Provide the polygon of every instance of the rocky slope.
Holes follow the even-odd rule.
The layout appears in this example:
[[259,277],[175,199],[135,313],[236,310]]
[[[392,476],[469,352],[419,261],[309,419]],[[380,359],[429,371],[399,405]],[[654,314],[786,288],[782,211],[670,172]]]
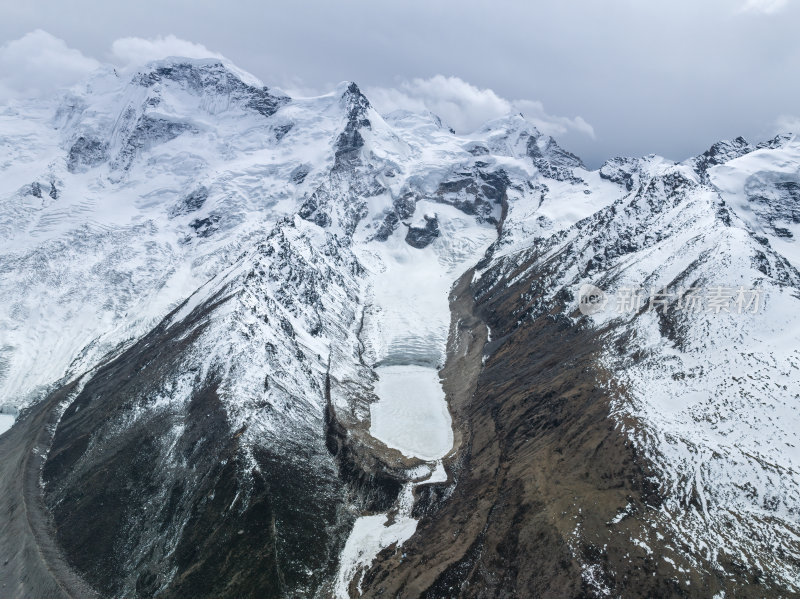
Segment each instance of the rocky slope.
[[[754,146],[739,138],[678,165],[657,157],[613,159],[594,172],[516,114],[491,122],[469,136],[456,136],[434,115],[378,114],[352,82],[318,98],[291,98],[221,61],[170,59],[127,74],[105,69],[54,104],[6,106],[0,116],[5,122],[0,257],[0,403],[23,410],[19,421],[0,440],[6,475],[42,483],[8,486],[1,498],[11,514],[1,529],[2,582],[20,598],[45,589],[54,596],[162,597],[535,596],[789,596],[799,591],[797,412],[800,280],[797,246],[800,144],[792,135]],[[588,284],[606,301],[586,308]],[[19,448],[35,448],[41,461],[22,460]],[[39,506],[23,519],[18,505]]]
[[[436,491],[416,536],[404,546],[405,560],[385,553],[373,572],[374,596],[397,593],[432,597],[463,596],[794,596],[797,592],[797,468],[795,460],[798,388],[798,272],[795,265],[771,246],[771,240],[752,227],[732,207],[732,194],[703,183],[706,173],[691,162],[679,165],[648,159],[605,164],[602,174],[631,182],[631,193],[566,230],[521,251],[500,256],[453,297],[456,310],[467,310],[453,324],[471,322],[476,336],[486,324],[491,332],[474,392],[454,398],[450,405],[466,439],[454,461],[454,481]],[[748,163],[782,169],[798,149],[785,139],[772,147],[734,154],[706,175],[718,182]],[[611,295],[605,310],[586,316],[578,309],[582,287],[591,282]],[[761,304],[748,307],[754,293],[748,293],[741,314],[736,304],[739,289],[757,290]],[[728,308],[714,308],[714,292],[726,288]],[[776,172],[751,173],[749,181],[776,177]],[[692,294],[705,303],[694,311],[687,302]],[[628,165],[631,179],[609,171]],[[640,299],[629,306],[631,289]]]

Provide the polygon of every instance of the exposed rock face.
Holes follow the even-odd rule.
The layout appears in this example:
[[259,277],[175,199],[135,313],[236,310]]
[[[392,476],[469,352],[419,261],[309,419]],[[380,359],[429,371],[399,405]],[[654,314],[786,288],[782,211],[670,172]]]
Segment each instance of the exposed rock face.
[[[176,138],[183,133],[192,131],[193,127],[188,123],[172,121],[147,115],[143,115],[130,127],[130,131],[118,154],[112,163],[112,168],[125,171],[129,169],[138,152],[153,146],[164,143]],[[131,120],[136,117],[132,110],[124,115]]]
[[416,204],[419,198],[417,193],[409,191],[397,198],[393,202],[393,209],[387,214],[375,235],[375,239],[382,241],[386,241],[394,232],[401,221],[411,217],[416,209]]
[[766,228],[771,229],[774,234],[780,237],[790,238],[794,236],[786,226],[800,224],[800,183],[792,177],[775,177],[755,175],[745,183],[745,192],[753,211]]
[[[337,273],[349,258],[331,239],[325,257],[300,258],[298,251],[307,240],[291,223],[282,223],[252,256],[243,257],[234,277],[223,277],[221,285],[212,283],[198,307],[179,309],[142,340],[94,373],[62,416],[43,472],[47,505],[52,511],[61,545],[71,561],[104,596],[259,596],[313,595],[331,575],[350,517],[343,509],[347,488],[325,443],[321,401],[324,360],[298,341],[293,324],[274,314],[292,312],[305,329],[322,333],[338,326],[345,337],[354,317],[346,304],[333,307],[351,292],[353,281]],[[278,431],[271,431],[276,418],[294,422]],[[299,398],[298,389],[316,390],[317,397]],[[294,355],[276,355],[275,347],[293,348]],[[254,294],[267,298],[265,307],[251,301]],[[254,404],[242,413],[249,394]],[[282,369],[280,362],[288,359],[293,366]]]
[[364,140],[361,133],[361,128],[370,129],[371,123],[367,116],[370,106],[369,102],[355,83],[351,83],[347,88],[341,100],[345,108],[347,123],[344,129],[337,139],[334,170],[345,170],[353,167],[360,163],[360,151],[364,144]]
[[218,229],[218,224],[221,218],[220,214],[210,214],[208,217],[200,219],[195,219],[188,224],[195,232],[198,237],[208,237],[215,233]]
[[504,171],[500,170],[488,172],[484,170],[485,164],[476,162],[471,172],[461,171],[454,174],[453,178],[440,184],[437,191],[436,200],[442,203],[449,204],[468,214],[475,215],[484,222],[498,223],[502,204],[502,199],[509,185],[509,179]]
[[756,149],[742,137],[738,137],[731,141],[722,141],[715,144],[705,152],[693,160],[694,167],[704,181],[707,181],[707,172],[709,168],[720,165],[744,155]]
[[538,138],[531,137],[527,146],[527,152],[543,176],[561,181],[565,180],[580,181],[571,172],[576,168],[584,168],[582,161],[575,155],[559,147],[553,138],[543,136]]
[[425,226],[420,228],[409,226],[405,239],[406,243],[416,248],[420,249],[426,247],[436,239],[440,234],[438,220],[435,215],[432,217],[425,215]]
[[172,209],[170,213],[172,217],[188,214],[200,210],[208,199],[209,195],[209,191],[206,187],[201,187],[190,193],[178,204]]
[[73,173],[82,171],[95,166],[104,162],[108,159],[108,150],[106,144],[99,140],[80,136],[69,149],[67,166],[69,171]]
[[[368,117],[370,110],[376,115],[356,84],[350,83],[339,99],[347,120],[344,129],[338,136],[334,145],[334,164],[328,176],[303,204],[298,212],[301,217],[312,222],[321,227],[326,228],[336,225],[343,227],[345,236],[351,236],[359,222],[367,215],[366,198],[380,195],[386,191],[369,167],[362,163],[362,153],[365,143],[362,133],[371,130],[371,123]],[[348,197],[352,200],[344,204],[340,201],[342,197]]]
[[604,163],[600,169],[599,173],[602,178],[624,186],[629,192],[633,189],[635,182],[635,178],[639,165],[639,160],[628,158],[617,157],[609,160]]
[[758,149],[779,149],[784,147],[793,139],[794,135],[785,133],[783,134],[777,134],[774,138],[759,143],[756,147]]

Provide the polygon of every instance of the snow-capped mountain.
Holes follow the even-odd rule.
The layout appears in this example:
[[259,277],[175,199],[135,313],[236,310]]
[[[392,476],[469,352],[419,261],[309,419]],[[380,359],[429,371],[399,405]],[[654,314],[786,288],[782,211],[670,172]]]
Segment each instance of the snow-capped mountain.
[[[646,510],[633,499],[609,517],[608,530],[673,568],[678,588],[689,588],[691,577],[682,575],[699,568],[724,578],[737,569],[747,571],[768,589],[797,589],[799,580],[789,555],[797,555],[797,468],[798,394],[800,278],[796,263],[771,245],[776,240],[791,244],[761,220],[762,195],[772,191],[762,184],[755,197],[745,195],[757,180],[786,180],[787,157],[794,158],[793,176],[797,178],[796,145],[786,138],[756,150],[739,140],[717,144],[699,158],[679,165],[653,159],[605,164],[600,174],[625,180],[621,170],[628,165],[632,192],[570,228],[523,251],[497,260],[476,284],[478,301],[491,303],[499,287],[512,286],[522,299],[514,310],[518,322],[493,334],[510,336],[523,319],[555,318],[572,327],[590,327],[597,348],[593,356],[596,382],[608,395],[609,417],[647,464],[659,498],[659,510]],[[611,594],[621,585],[620,572],[609,572],[587,558],[583,575],[593,589]],[[582,286],[590,284],[612,295],[604,310],[584,318],[577,309]],[[601,540],[576,516],[575,544]],[[775,222],[791,227],[792,214],[784,212]],[[705,586],[713,593],[726,590],[722,584]]]
[[[42,483],[10,485],[0,500],[8,517],[0,531],[1,581],[17,594],[129,596],[619,596],[650,595],[787,596],[800,590],[797,510],[800,505],[798,440],[800,256],[800,141],[789,135],[754,146],[739,137],[680,164],[657,157],[614,158],[594,172],[519,115],[507,115],[467,135],[455,135],[435,114],[378,113],[353,82],[314,98],[290,98],[224,61],[170,58],[127,73],[106,68],[55,101],[2,107],[0,215],[0,405],[22,417],[0,440],[4,478]],[[607,294],[605,310],[582,310],[588,284]],[[31,516],[20,513],[20,500],[44,503]]]

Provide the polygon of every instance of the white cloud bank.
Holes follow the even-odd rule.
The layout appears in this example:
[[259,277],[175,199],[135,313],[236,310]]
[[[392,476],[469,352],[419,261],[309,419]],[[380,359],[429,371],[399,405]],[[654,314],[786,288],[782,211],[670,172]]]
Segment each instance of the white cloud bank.
[[800,117],[792,115],[782,115],[776,120],[774,132],[778,134],[791,133],[800,134]]
[[[459,132],[471,132],[489,120],[501,117],[513,112],[520,112],[543,133],[556,136],[571,132],[577,132],[595,138],[592,126],[579,116],[572,118],[548,114],[541,102],[526,100],[510,101],[501,97],[491,89],[479,88],[459,78],[437,75],[432,78],[403,81],[395,88],[383,87],[366,88],[367,95],[379,111],[385,114],[399,108],[416,112],[432,111]],[[36,30],[18,39],[0,46],[0,101],[18,97],[37,97],[52,96],[60,90],[80,82],[101,65],[99,61],[69,47],[66,42],[42,30]],[[113,41],[110,53],[111,62],[120,67],[135,68],[151,61],[173,56],[226,59],[221,55],[200,44],[181,39],[173,35],[154,38],[127,37]]]
[[111,52],[114,62],[124,66],[138,66],[151,61],[173,56],[191,58],[214,58],[225,59],[222,55],[212,51],[200,44],[181,39],[173,35],[148,39],[137,37],[128,37],[118,39],[112,43]]
[[87,75],[100,66],[98,61],[84,55],[78,50],[68,47],[64,41],[42,30],[35,30],[16,40],[11,41],[0,46],[0,100],[5,98],[42,96],[55,93],[60,89],[70,86],[84,79]]
[[746,0],[744,4],[740,7],[739,12],[744,13],[752,13],[770,15],[778,13],[788,5],[788,0]]
[[367,96],[379,112],[385,114],[400,109],[416,112],[433,112],[460,133],[472,132],[488,120],[501,117],[513,112],[520,112],[542,132],[549,135],[562,135],[573,130],[594,138],[594,131],[591,125],[579,116],[573,118],[551,115],[546,112],[542,103],[537,101],[523,100],[510,101],[499,96],[491,89],[481,89],[457,77],[437,75],[427,79],[418,78],[401,82],[396,88],[372,87],[365,90]]
[[[38,29],[0,46],[0,102],[16,98],[46,97],[85,80],[89,74],[101,66],[101,62],[69,47],[65,41],[43,30]],[[111,44],[110,61],[114,66],[135,68],[151,61],[173,56],[193,58],[225,58],[220,54],[211,50],[200,44],[181,39],[173,35],[148,39],[137,37],[119,38]]]

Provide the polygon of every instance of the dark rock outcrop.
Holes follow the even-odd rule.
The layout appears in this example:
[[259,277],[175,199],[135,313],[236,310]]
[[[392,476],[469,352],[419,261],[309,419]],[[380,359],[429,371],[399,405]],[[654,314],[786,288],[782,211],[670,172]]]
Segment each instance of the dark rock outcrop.
[[707,172],[709,168],[722,164],[751,152],[756,149],[740,136],[731,141],[721,141],[714,144],[702,154],[692,160],[693,165],[696,171],[700,176],[702,181],[707,182],[708,178]]
[[190,123],[169,120],[144,114],[138,120],[124,142],[120,151],[112,163],[112,168],[127,171],[140,151],[168,142],[186,132],[195,131]]
[[363,128],[369,129],[372,125],[367,117],[367,112],[370,107],[370,103],[355,83],[351,83],[347,88],[342,97],[342,101],[345,107],[347,118],[346,126],[337,139],[335,146],[335,161],[334,170],[345,170],[354,167],[360,163],[360,151],[365,143],[360,131]]
[[424,215],[425,227],[409,227],[405,239],[406,242],[413,247],[420,249],[424,248],[431,244],[440,235],[439,228],[438,219],[436,215],[432,216]]
[[800,184],[793,176],[779,177],[771,176],[764,174],[754,174],[746,181],[744,190],[751,208],[765,228],[780,237],[790,238],[793,236],[786,226],[800,224]]
[[186,196],[175,206],[171,210],[169,215],[173,217],[192,213],[201,209],[209,197],[209,190],[205,187],[199,187],[199,188],[190,193]]
[[71,173],[81,172],[105,162],[109,158],[107,144],[95,138],[80,136],[72,145],[69,150],[67,158],[67,168]]
[[578,183],[582,181],[572,173],[574,168],[585,168],[581,160],[576,156],[560,147],[552,137],[532,137],[528,139],[527,153],[543,177],[569,182]]
[[210,237],[218,228],[218,224],[221,219],[220,215],[216,214],[212,214],[204,218],[195,219],[188,224],[195,232],[198,237]]
[[213,312],[229,299],[221,294],[212,298],[179,323],[171,326],[168,319],[131,348],[96,370],[59,421],[44,469],[45,501],[55,520],[57,538],[70,564],[107,597],[174,597],[311,596],[334,574],[337,556],[352,517],[341,510],[346,490],[322,437],[285,436],[279,444],[242,447],[246,426],[232,431],[226,410],[219,398],[217,373],[198,374],[189,401],[158,410],[153,404],[186,365],[187,353],[206,327]]
[[635,179],[639,166],[639,160],[631,158],[617,157],[605,162],[601,167],[599,173],[601,178],[605,179],[623,186],[629,191],[633,190]]
[[451,177],[440,184],[434,197],[435,201],[451,205],[467,214],[477,216],[480,221],[498,224],[504,198],[510,182],[506,173],[503,169],[489,170],[482,165],[477,163],[469,170],[465,169],[457,172]]

